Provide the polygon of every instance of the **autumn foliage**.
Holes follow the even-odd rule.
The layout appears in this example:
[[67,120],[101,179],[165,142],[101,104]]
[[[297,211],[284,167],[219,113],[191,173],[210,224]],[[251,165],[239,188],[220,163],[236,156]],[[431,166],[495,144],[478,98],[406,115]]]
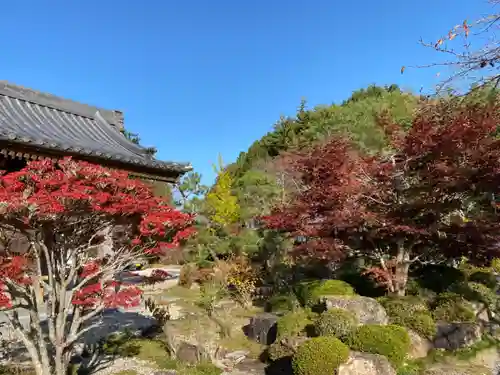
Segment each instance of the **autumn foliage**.
[[[62,374],[65,370],[64,365],[69,360],[72,346],[85,332],[92,328],[92,318],[108,307],[129,307],[139,304],[140,289],[122,282],[119,275],[125,266],[147,254],[162,253],[176,247],[192,233],[192,216],[179,212],[166,202],[155,196],[145,183],[129,178],[128,173],[66,158],[58,163],[48,160],[31,162],[21,171],[3,174],[0,178],[0,308],[7,312],[9,322],[18,331],[33,359],[38,374]],[[19,325],[18,307],[29,310],[33,328],[39,325],[39,312],[46,311],[49,328],[49,344],[36,339],[32,331]],[[100,253],[103,246],[107,246],[107,253]],[[71,315],[71,322],[67,328],[66,319]]]
[[348,255],[360,254],[374,259],[377,265],[369,271],[393,293],[404,294],[409,268],[414,262],[427,260],[440,261],[464,255],[476,262],[485,262],[499,254],[498,242],[500,234],[496,200],[500,193],[500,140],[495,136],[500,119],[500,109],[496,103],[481,105],[465,105],[451,100],[431,104],[421,110],[414,120],[410,130],[406,132],[386,116],[380,116],[379,121],[390,143],[390,150],[373,155],[363,154],[345,139],[336,138],[294,158],[289,168],[300,177],[302,187],[291,204],[277,209],[264,219],[269,227],[287,232],[293,237],[307,239],[296,243],[297,255],[339,260]]

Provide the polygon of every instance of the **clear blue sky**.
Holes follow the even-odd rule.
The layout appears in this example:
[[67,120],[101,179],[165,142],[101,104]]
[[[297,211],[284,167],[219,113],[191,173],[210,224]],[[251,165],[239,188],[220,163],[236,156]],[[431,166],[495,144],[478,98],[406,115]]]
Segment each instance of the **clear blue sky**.
[[191,162],[209,184],[213,179],[211,164],[220,152],[226,162],[231,162],[256,139],[268,132],[281,114],[292,114],[303,96],[313,105],[342,101],[354,90],[372,83],[383,84],[397,83],[406,88],[430,87],[436,79],[432,71],[409,71],[401,76],[400,66],[434,61],[438,57],[418,45],[419,37],[434,40],[455,24],[484,14],[491,8],[485,0],[360,0],[356,1],[312,0],[308,1],[286,0],[141,0],[26,0],[2,2],[0,77],[12,82],[106,108],[124,110],[126,128],[140,134],[144,145],[155,145],[159,150],[159,159]]

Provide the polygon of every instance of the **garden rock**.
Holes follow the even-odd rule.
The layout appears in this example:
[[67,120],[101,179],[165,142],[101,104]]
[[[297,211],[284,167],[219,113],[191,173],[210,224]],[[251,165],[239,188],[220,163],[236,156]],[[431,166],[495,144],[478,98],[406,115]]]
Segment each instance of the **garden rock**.
[[237,364],[241,362],[245,359],[248,354],[248,351],[240,350],[238,351],[234,351],[229,353],[225,355],[225,359],[230,361],[235,364]]
[[245,327],[246,334],[249,338],[258,342],[265,345],[269,345],[275,342],[277,334],[277,324],[278,316],[270,313],[261,313],[250,319],[250,323]]
[[179,355],[190,357],[195,346],[199,353],[203,353],[204,356],[211,359],[216,357],[218,349],[217,341],[219,337],[220,328],[217,324],[207,317],[203,315],[188,315],[181,319],[177,320],[168,321],[163,328],[169,348],[179,360]]
[[221,375],[263,375],[267,374],[266,371],[266,365],[259,361],[252,359],[246,359],[238,364],[235,368],[229,369],[222,373]]
[[492,374],[491,370],[484,366],[468,365],[445,364],[441,365],[435,365],[430,368],[426,369],[423,375],[491,375],[495,375],[497,374]]
[[472,308],[476,316],[476,320],[481,323],[485,325],[489,323],[490,319],[489,318],[487,306],[483,303],[478,302],[474,302],[472,303],[471,304]]
[[357,318],[360,324],[373,324],[386,325],[389,320],[386,312],[382,305],[372,298],[359,296],[358,297],[338,296],[325,296],[324,299],[326,303],[326,307],[329,309],[334,308],[344,309],[354,314]]
[[500,354],[496,346],[494,346],[477,352],[474,358],[469,359],[469,363],[479,366],[483,366],[488,368],[495,375],[500,374],[500,368],[498,368],[500,363]]
[[433,343],[435,348],[449,350],[454,350],[465,347],[468,347],[481,340],[483,330],[480,324],[474,323],[437,323],[437,333]]
[[433,349],[433,345],[430,341],[411,330],[407,330],[411,341],[410,348],[409,357],[414,359],[423,358],[427,356],[429,351]]
[[190,344],[185,342],[181,342],[179,346],[176,348],[176,352],[175,354],[177,359],[184,363],[192,364],[196,364],[200,362],[204,357],[203,348],[196,345]]
[[340,375],[396,375],[396,371],[385,357],[380,355],[374,354],[355,352],[351,352],[348,361],[344,364],[339,366],[337,374]]

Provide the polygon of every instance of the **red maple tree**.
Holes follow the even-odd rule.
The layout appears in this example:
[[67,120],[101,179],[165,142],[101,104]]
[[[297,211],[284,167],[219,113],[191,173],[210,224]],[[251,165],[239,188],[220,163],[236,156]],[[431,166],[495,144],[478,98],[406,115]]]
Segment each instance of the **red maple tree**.
[[[47,160],[30,162],[22,171],[0,175],[0,311],[4,312],[11,326],[26,348],[32,360],[37,375],[65,375],[75,345],[85,334],[100,324],[98,317],[106,308],[135,306],[140,303],[140,290],[135,286],[122,283],[119,275],[127,265],[149,254],[162,252],[175,247],[192,233],[192,217],[178,211],[161,199],[154,196],[148,185],[138,180],[129,178],[126,172],[106,169],[100,166],[67,158],[58,162]],[[48,334],[43,329],[44,319],[48,327]]]
[[381,116],[380,121],[389,141],[389,149],[377,155],[363,155],[345,139],[336,138],[296,157],[289,167],[301,177],[302,187],[291,204],[278,208],[264,220],[269,227],[287,232],[293,237],[301,237],[307,239],[296,246],[299,255],[339,260],[348,255],[359,255],[374,259],[376,266],[368,270],[375,278],[386,286],[390,293],[404,295],[410,266],[419,261],[443,261],[466,255],[471,261],[484,263],[499,253],[500,228],[495,198],[500,195],[500,141],[495,134],[500,120],[500,109],[498,103],[467,105],[453,101],[443,101],[425,106],[416,117],[411,128],[407,132],[392,122],[388,116]]

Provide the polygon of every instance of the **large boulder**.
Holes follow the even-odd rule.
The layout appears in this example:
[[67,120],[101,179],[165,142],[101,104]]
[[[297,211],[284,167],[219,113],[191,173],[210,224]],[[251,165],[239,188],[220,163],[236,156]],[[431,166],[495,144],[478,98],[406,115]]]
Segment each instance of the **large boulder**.
[[412,330],[408,330],[408,334],[411,342],[410,347],[409,357],[415,359],[422,358],[426,357],[431,349],[433,349],[433,344],[427,339],[422,337],[417,333]]
[[356,352],[351,352],[348,361],[344,364],[340,365],[338,370],[337,375],[396,375],[396,371],[389,362],[386,357],[375,354]]
[[255,341],[265,345],[269,345],[275,342],[277,335],[277,324],[278,316],[270,313],[262,313],[255,316],[250,319],[250,323],[245,327],[246,335],[251,339]]
[[328,309],[337,308],[346,310],[354,314],[357,318],[360,324],[372,324],[387,325],[389,320],[386,312],[382,305],[372,298],[359,296],[351,297],[353,296],[324,296],[323,298]]
[[176,349],[176,358],[183,363],[186,363],[192,365],[196,364],[200,362],[207,357],[202,346],[192,344],[182,341]]
[[454,350],[465,347],[468,347],[481,340],[483,332],[482,324],[474,323],[467,323],[463,322],[459,323],[444,323],[442,322],[437,324],[437,332],[433,344],[436,349]]
[[217,357],[219,349],[218,343],[220,328],[214,321],[203,315],[189,315],[177,320],[168,321],[163,328],[167,344],[170,350],[177,359],[192,363],[194,361],[211,360]]

